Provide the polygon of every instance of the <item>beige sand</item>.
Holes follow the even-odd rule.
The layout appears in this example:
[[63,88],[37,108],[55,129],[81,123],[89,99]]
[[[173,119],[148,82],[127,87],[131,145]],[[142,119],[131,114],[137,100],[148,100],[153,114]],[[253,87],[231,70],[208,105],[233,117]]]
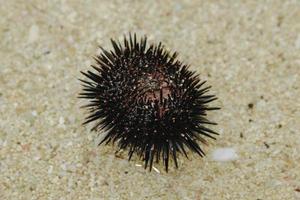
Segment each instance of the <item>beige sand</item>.
[[[0,199],[178,199],[182,200],[197,199],[219,200],[217,199],[282,200],[300,199],[300,76],[300,0],[240,1],[145,1],[74,1],[2,0],[0,8],[0,171]],[[91,57],[98,52],[98,44],[110,49],[109,38],[120,38],[129,31],[136,32],[140,35],[147,34],[151,41],[161,41],[170,49],[179,51],[181,59],[192,65],[192,69],[197,70],[213,87],[212,92],[220,98],[215,104],[224,109],[210,114],[209,118],[220,123],[217,129],[221,135],[205,149],[208,155],[203,159],[196,157],[190,160],[180,158],[180,167],[177,171],[172,167],[167,175],[160,164],[155,166],[161,173],[154,171],[150,173],[139,166],[142,162],[136,159],[131,162],[127,162],[125,153],[115,156],[113,147],[97,147],[97,134],[89,131],[89,127],[81,127],[85,112],[78,107],[85,102],[75,98],[81,89],[77,78],[81,77],[79,71],[86,70],[93,61]],[[239,158],[230,162],[217,162],[212,160],[212,154],[215,149],[224,147],[234,148]],[[253,109],[247,106],[252,103]]]

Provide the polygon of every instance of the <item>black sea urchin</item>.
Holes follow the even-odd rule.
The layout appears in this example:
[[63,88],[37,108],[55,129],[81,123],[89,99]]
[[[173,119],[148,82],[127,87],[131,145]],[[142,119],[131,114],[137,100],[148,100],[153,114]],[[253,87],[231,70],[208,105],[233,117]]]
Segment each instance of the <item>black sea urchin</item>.
[[206,143],[205,137],[216,139],[212,135],[218,133],[204,126],[206,124],[217,124],[205,119],[206,111],[219,109],[216,107],[208,107],[208,103],[215,100],[216,96],[205,94],[209,91],[210,86],[203,88],[205,81],[201,82],[199,78],[195,73],[188,70],[188,66],[176,60],[177,55],[176,52],[172,54],[165,50],[161,43],[157,45],[147,45],[147,38],[143,37],[140,41],[137,41],[135,33],[134,36],[129,35],[129,38],[124,37],[124,44],[111,40],[113,47],[113,51],[107,51],[102,48],[102,53],[95,57],[97,64],[93,67],[95,71],[82,72],[89,80],[81,80],[83,83],[83,91],[79,97],[89,99],[89,103],[85,107],[91,112],[84,124],[97,121],[92,130],[106,130],[106,134],[100,144],[104,142],[107,144],[117,142],[119,149],[128,149],[129,161],[135,151],[145,162],[145,168],[149,165],[151,170],[154,158],[157,163],[162,157],[166,171],[168,170],[169,156],[173,157],[176,168],[178,167],[177,160],[177,154],[181,153],[188,157],[185,148],[188,148],[202,157],[204,153],[200,147],[198,142]]

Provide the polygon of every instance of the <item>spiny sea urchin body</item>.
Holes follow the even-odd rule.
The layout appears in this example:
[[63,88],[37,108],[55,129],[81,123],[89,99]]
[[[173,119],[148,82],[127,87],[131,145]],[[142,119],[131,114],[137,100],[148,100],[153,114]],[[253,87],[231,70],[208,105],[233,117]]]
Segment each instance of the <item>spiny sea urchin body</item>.
[[187,156],[186,149],[187,148],[203,157],[204,153],[200,146],[201,143],[206,143],[205,137],[216,139],[213,135],[218,133],[204,126],[208,124],[216,124],[206,119],[206,112],[210,110],[216,110],[216,107],[209,107],[208,103],[216,99],[215,95],[206,95],[211,86],[204,87],[205,80],[201,82],[195,72],[188,71],[188,66],[176,60],[177,53],[169,54],[161,44],[148,46],[146,36],[137,42],[136,35],[124,39],[124,45],[112,40],[113,51],[107,51],[102,48],[102,53],[95,57],[97,65],[93,66],[94,71],[81,72],[89,79],[83,81],[83,90],[79,97],[88,99],[89,103],[85,105],[91,114],[86,119],[85,124],[96,120],[93,130],[100,131],[106,130],[106,134],[100,144],[104,142],[107,144],[116,142],[119,148],[128,150],[129,161],[135,152],[145,161],[145,169],[148,165],[151,171],[153,161],[159,162],[161,158],[167,171],[170,156],[174,159],[175,166],[178,167],[177,160],[178,152]]

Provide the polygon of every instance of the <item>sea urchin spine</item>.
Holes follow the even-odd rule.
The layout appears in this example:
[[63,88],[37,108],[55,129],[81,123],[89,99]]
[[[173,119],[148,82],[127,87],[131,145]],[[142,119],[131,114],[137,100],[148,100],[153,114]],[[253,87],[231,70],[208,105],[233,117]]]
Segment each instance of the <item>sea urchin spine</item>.
[[145,161],[145,169],[149,165],[150,171],[154,160],[158,162],[162,157],[165,167],[168,172],[169,156],[173,158],[176,168],[178,167],[177,158],[178,152],[187,156],[186,147],[201,156],[205,155],[198,142],[206,144],[206,137],[215,139],[216,132],[206,127],[205,124],[217,124],[206,119],[206,111],[220,109],[216,107],[209,107],[208,103],[218,99],[213,95],[206,95],[211,86],[204,87],[205,81],[201,81],[195,73],[188,70],[188,66],[176,60],[177,53],[170,54],[161,44],[148,46],[146,36],[137,41],[136,35],[129,34],[129,38],[124,37],[124,44],[111,40],[114,51],[108,51],[100,47],[103,52],[95,57],[97,65],[92,65],[95,71],[82,72],[88,80],[81,80],[83,84],[83,90],[78,97],[88,99],[89,103],[85,106],[90,113],[84,124],[96,121],[92,131],[106,130],[106,134],[100,143],[117,143],[119,148],[128,150],[129,161],[135,152]]

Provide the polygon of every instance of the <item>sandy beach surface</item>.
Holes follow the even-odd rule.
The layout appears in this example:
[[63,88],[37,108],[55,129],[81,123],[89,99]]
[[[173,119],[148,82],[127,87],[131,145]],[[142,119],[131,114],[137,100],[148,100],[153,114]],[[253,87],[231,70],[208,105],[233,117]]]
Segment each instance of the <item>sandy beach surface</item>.
[[[27,0],[1,0],[0,14],[0,195],[3,200],[77,199],[148,200],[300,200],[300,18],[300,0],[239,1],[191,1],[187,0],[181,1],[135,1],[57,0],[49,1]],[[115,154],[116,147],[110,146],[97,146],[98,134],[90,131],[91,126],[80,126],[87,114],[79,107],[87,102],[76,98],[81,89],[78,78],[82,78],[80,71],[88,69],[94,62],[92,57],[99,52],[99,45],[111,49],[110,38],[122,39],[123,35],[136,32],[140,36],[147,35],[151,43],[162,41],[168,50],[178,51],[180,60],[191,65],[191,70],[196,70],[202,79],[212,86],[211,92],[220,98],[213,105],[222,107],[222,110],[209,113],[209,119],[219,123],[216,129],[220,134],[216,141],[210,141],[209,145],[204,147],[207,156],[202,159],[191,154],[189,160],[181,156],[177,171],[172,164],[169,173],[165,173],[162,164],[155,164],[155,170],[148,172],[140,165],[144,163],[137,158],[128,163],[126,151]],[[229,159],[217,159],[225,151],[235,155]]]

